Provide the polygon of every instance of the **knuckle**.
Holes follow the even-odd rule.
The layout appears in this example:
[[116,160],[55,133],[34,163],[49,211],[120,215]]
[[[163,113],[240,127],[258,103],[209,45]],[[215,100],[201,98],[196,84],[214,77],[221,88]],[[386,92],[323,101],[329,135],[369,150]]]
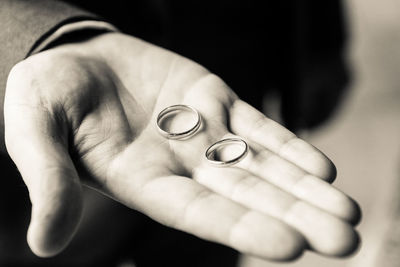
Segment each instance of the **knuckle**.
[[43,76],[39,74],[43,71],[41,70],[47,66],[43,61],[39,61],[33,55],[32,58],[28,58],[20,62],[13,66],[13,67],[9,73],[7,83],[7,89],[6,91],[8,95],[13,94],[11,95],[17,94],[18,98],[22,95],[27,95],[31,96],[34,95],[32,91],[36,86],[39,82],[42,77]]
[[10,82],[16,81],[17,82],[25,82],[32,83],[32,81],[53,80],[61,77],[65,77],[66,74],[72,74],[71,70],[76,70],[77,73],[81,68],[78,67],[86,60],[83,60],[73,53],[62,51],[63,52],[49,50],[29,57],[15,64],[9,73],[8,80]]
[[64,98],[68,98],[71,92],[86,85],[92,78],[88,73],[88,60],[84,60],[72,52],[63,52],[49,50],[29,57],[15,65],[9,73],[6,90],[7,100],[8,104],[15,103],[29,103],[29,105],[40,105],[44,103],[57,101]]
[[8,77],[8,83],[15,82],[13,81],[18,81],[30,74],[30,73],[32,69],[29,62],[26,61],[28,60],[23,60],[14,65],[10,71]]

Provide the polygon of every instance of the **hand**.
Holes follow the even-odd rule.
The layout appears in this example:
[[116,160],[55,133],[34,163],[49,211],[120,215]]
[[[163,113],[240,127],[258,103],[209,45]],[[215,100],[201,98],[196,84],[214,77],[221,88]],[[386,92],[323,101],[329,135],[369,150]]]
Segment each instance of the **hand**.
[[[352,226],[359,220],[359,210],[355,202],[329,184],[336,176],[334,166],[322,153],[236,97],[223,81],[197,64],[180,56],[137,39],[117,33],[108,33],[81,43],[66,44],[32,56],[15,66],[9,76],[5,99],[5,137],[8,151],[20,171],[29,190],[32,203],[32,216],[28,234],[28,242],[33,252],[40,256],[51,256],[62,250],[71,239],[78,225],[82,209],[82,184],[91,186],[114,199],[153,218],[161,223],[234,248],[242,252],[273,260],[288,260],[299,256],[306,247],[324,255],[341,256],[353,252],[358,244],[358,237]],[[196,135],[185,141],[167,140],[156,131],[155,118],[162,109],[173,104],[189,104],[201,113],[204,125]],[[204,152],[211,143],[231,135],[237,135],[247,140],[251,148],[249,155],[235,166],[223,168],[212,167],[204,161]]]

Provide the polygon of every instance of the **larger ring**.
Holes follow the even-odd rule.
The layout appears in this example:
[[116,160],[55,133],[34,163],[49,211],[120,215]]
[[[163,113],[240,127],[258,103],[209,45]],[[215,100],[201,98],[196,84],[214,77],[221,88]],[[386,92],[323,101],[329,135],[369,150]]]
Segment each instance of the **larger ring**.
[[[210,163],[216,166],[221,166],[227,167],[225,166],[230,166],[237,163],[243,159],[247,154],[249,149],[248,144],[243,140],[239,138],[226,138],[228,139],[223,139],[213,144],[206,150],[205,155],[209,163]],[[239,155],[231,159],[225,161],[223,160],[216,159],[216,154],[217,150],[225,146],[230,145],[234,144],[242,146],[243,150]]]
[[[187,138],[194,135],[199,128],[200,128],[201,122],[201,117],[198,111],[190,106],[181,104],[177,104],[179,105],[173,105],[168,107],[161,111],[157,117],[157,127],[160,134],[169,139],[180,139]],[[180,111],[185,110],[195,114],[196,118],[196,122],[195,123],[190,129],[180,132],[170,132],[162,128],[162,123],[171,113],[175,113]]]

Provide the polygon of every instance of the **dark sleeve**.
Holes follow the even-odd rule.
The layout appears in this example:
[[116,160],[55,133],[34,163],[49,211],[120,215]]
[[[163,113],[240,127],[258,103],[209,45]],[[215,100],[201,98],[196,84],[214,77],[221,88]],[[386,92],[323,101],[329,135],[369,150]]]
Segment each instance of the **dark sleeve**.
[[0,127],[1,131],[0,150],[4,150],[3,132],[4,130],[3,105],[7,76],[12,67],[18,62],[24,59],[37,45],[61,26],[71,22],[89,19],[98,19],[95,15],[60,1],[50,0],[0,0],[0,101]]

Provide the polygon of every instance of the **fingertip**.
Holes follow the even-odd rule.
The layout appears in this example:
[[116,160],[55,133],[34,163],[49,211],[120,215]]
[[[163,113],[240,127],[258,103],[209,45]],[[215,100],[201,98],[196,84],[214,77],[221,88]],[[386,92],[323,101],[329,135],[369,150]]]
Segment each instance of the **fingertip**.
[[332,161],[324,154],[318,149],[312,145],[301,139],[296,137],[288,140],[282,147],[279,152],[279,155],[284,158],[301,168],[308,173],[315,176],[320,178],[323,180],[331,183],[335,180],[337,172],[336,168]]
[[337,171],[336,167],[332,161],[330,159],[326,158],[326,165],[324,173],[321,174],[322,179],[329,183],[333,183],[335,180],[337,176]]
[[343,255],[342,257],[347,257],[351,256],[355,254],[359,251],[361,247],[362,241],[361,237],[357,231],[354,231],[354,235],[353,246],[349,248],[348,253]]
[[360,207],[357,202],[350,198],[349,199],[348,204],[346,210],[346,214],[348,215],[344,218],[353,226],[354,226],[358,225],[361,220],[362,216],[362,211]]
[[352,253],[357,249],[360,240],[358,235],[354,228],[350,223],[331,214],[323,211],[311,205],[304,202],[298,202],[297,204],[292,206],[291,210],[287,214],[284,221],[304,235],[311,250],[315,251],[323,255],[338,257],[343,257]]
[[332,161],[321,152],[315,155],[315,157],[314,162],[313,160],[314,166],[310,167],[309,171],[316,176],[329,183],[333,183],[335,180],[337,175],[337,171],[336,167]]
[[329,256],[340,257],[347,257],[352,255],[358,250],[361,240],[359,235],[355,230],[350,227],[347,228],[342,231],[344,232],[340,234],[336,240],[336,244],[332,247],[330,252],[328,254]]
[[79,218],[75,217],[76,218],[69,218],[64,226],[60,226],[57,222],[55,225],[47,225],[44,223],[36,222],[32,221],[29,227],[27,235],[27,242],[33,253],[40,257],[50,257],[54,256],[58,254],[66,248],[72,239],[73,236],[79,223]]
[[360,238],[357,232],[349,225],[343,222],[342,227],[336,227],[336,229],[331,231],[330,239],[326,241],[323,247],[319,247],[317,251],[327,256],[336,257],[346,257],[351,255],[358,249],[360,242]]
[[347,222],[353,226],[357,225],[360,221],[362,212],[360,207],[357,202],[350,197],[338,190],[329,190],[331,191],[326,190],[325,195],[327,200],[331,201],[329,202],[325,201],[324,205],[319,205],[320,208]]
[[360,207],[356,201],[341,191],[325,183],[327,185],[326,190],[323,190],[323,187],[319,187],[321,192],[320,199],[324,199],[325,196],[325,202],[320,201],[319,203],[315,202],[314,205],[318,206],[318,207],[347,222],[353,226],[357,225],[360,221],[362,212]]
[[354,200],[347,196],[346,195],[342,195],[337,201],[333,202],[331,208],[327,208],[326,210],[334,215],[350,224],[350,225],[355,226],[359,223],[361,219],[362,213],[360,206]]
[[281,262],[292,261],[300,257],[307,246],[307,244],[302,234],[284,223],[271,217],[255,212],[250,212],[235,229],[231,234],[231,245],[244,253],[247,253],[268,260],[279,261]]
[[[278,239],[268,244],[265,250],[265,253],[257,256],[263,255],[263,258],[267,260],[272,260],[278,262],[290,262],[295,260],[301,257],[308,246],[307,242],[301,234],[294,229],[288,226],[283,226],[283,231],[279,232],[276,232]],[[276,247],[271,254],[271,246]]]
[[61,242],[58,244],[54,244],[54,242],[49,242],[43,238],[43,231],[41,226],[36,223],[32,222],[31,223],[28,230],[27,237],[27,242],[32,252],[39,257],[46,258],[54,256],[58,254],[64,249],[66,245],[65,242]]
[[[80,185],[71,186],[71,182],[67,187],[60,187],[65,190],[53,192],[55,194],[49,194],[46,199],[42,199],[32,206],[32,216],[27,235],[27,242],[33,253],[40,257],[51,257],[56,255],[62,251],[70,242],[79,224],[83,207],[82,197]],[[51,202],[51,205],[46,204]]]
[[276,261],[287,262],[293,261],[301,257],[303,254],[308,245],[306,241],[302,235],[294,229],[290,229],[292,230],[288,231],[289,235],[287,237],[289,241],[290,242],[286,242],[285,249],[283,249],[281,254],[275,259]]

